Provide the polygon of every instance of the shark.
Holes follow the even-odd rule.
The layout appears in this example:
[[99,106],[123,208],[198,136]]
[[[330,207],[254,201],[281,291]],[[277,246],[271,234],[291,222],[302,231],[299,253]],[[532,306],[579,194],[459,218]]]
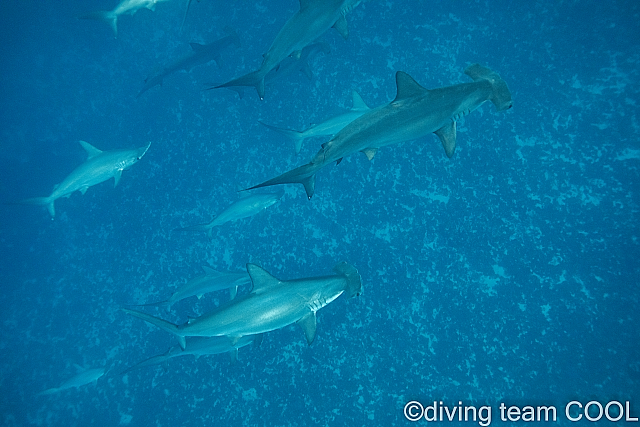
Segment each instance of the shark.
[[499,112],[512,108],[512,96],[505,81],[491,69],[475,63],[463,71],[474,81],[430,90],[422,87],[407,73],[400,71],[396,73],[397,96],[391,103],[368,111],[347,125],[330,140],[326,142],[308,164],[302,165],[279,176],[247,189],[248,190],[275,185],[291,183],[299,183],[303,185],[308,199],[312,199],[315,189],[315,175],[318,170],[333,162],[340,163],[344,157],[356,152],[363,152],[369,160],[373,159],[380,147],[420,138],[433,132],[439,138],[448,157],[452,158],[456,147],[456,121],[469,114],[487,101],[491,101]]
[[262,125],[283,135],[289,138],[293,141],[296,154],[300,153],[302,145],[307,138],[326,136],[332,136],[336,134],[347,125],[370,110],[359,94],[354,90],[352,93],[352,108],[344,113],[331,117],[322,122],[312,125],[303,131],[299,131],[276,127],[259,121]]
[[265,76],[286,58],[290,56],[300,57],[302,49],[314,41],[332,26],[346,39],[348,35],[348,29],[345,15],[359,4],[363,0],[300,0],[300,8],[285,24],[276,36],[269,49],[263,56],[263,60],[259,69],[214,88],[244,86],[255,87],[261,100],[264,99]]
[[235,298],[238,287],[251,282],[249,275],[245,272],[219,272],[208,266],[202,266],[204,274],[191,279],[187,283],[180,287],[167,299],[160,302],[145,304],[142,306],[165,306],[169,311],[172,305],[182,300],[193,296],[202,297],[204,294],[224,289],[229,289],[231,299]]
[[[275,68],[270,71],[264,78],[265,85],[269,85],[275,81],[281,80],[297,71],[301,71],[311,80],[313,77],[313,72],[309,63],[309,59],[320,53],[329,54],[331,50],[329,45],[325,42],[318,42],[307,46],[302,49],[300,57],[290,56],[286,58]],[[227,86],[227,88],[238,93],[241,100],[244,96],[244,86]],[[207,87],[207,90],[215,89],[216,87]]]
[[38,396],[43,395],[48,395],[60,392],[61,391],[73,388],[77,388],[91,383],[96,381],[106,373],[106,368],[102,368],[84,369],[76,365],[77,369],[83,371],[69,379],[57,387],[47,389],[38,393]]
[[195,225],[176,229],[173,231],[205,231],[211,237],[213,228],[228,222],[252,216],[277,203],[284,194],[284,190],[272,193],[253,194],[242,197],[238,200],[230,205],[208,223]]
[[256,264],[247,263],[247,271],[250,275],[253,287],[250,293],[243,295],[208,313],[181,325],[177,325],[145,313],[125,308],[120,309],[126,313],[156,326],[176,336],[182,349],[186,348],[185,336],[227,336],[232,344],[236,344],[244,336],[264,333],[283,328],[294,323],[300,324],[309,345],[313,342],[316,334],[316,312],[330,303],[344,293],[350,297],[358,296],[362,290],[361,278],[356,268],[343,261],[334,267],[335,275],[297,279],[284,281],[278,279]]
[[186,347],[184,350],[177,345],[169,348],[164,354],[154,356],[144,360],[126,369],[120,374],[124,375],[133,370],[139,368],[161,364],[168,362],[170,359],[183,356],[192,355],[198,358],[201,356],[225,353],[229,353],[232,363],[236,361],[238,357],[238,349],[246,346],[252,343],[256,346],[260,345],[263,335],[247,335],[239,339],[233,346],[227,337],[189,337],[186,341]]
[[150,146],[150,141],[146,146],[132,149],[119,149],[107,151],[102,151],[84,141],[79,141],[80,145],[84,148],[88,155],[87,160],[75,169],[59,184],[55,186],[53,191],[49,196],[32,198],[24,200],[18,203],[46,206],[52,218],[55,217],[55,211],[54,202],[60,197],[68,197],[76,191],[80,191],[83,196],[90,187],[113,178],[115,187],[120,181],[123,170],[128,169],[139,161],[146,153]]
[[155,86],[163,84],[164,78],[178,71],[182,70],[189,71],[195,66],[207,64],[211,61],[215,61],[219,65],[221,51],[231,45],[240,46],[240,40],[235,30],[229,27],[225,27],[225,31],[228,35],[220,39],[208,44],[190,43],[191,49],[190,53],[163,68],[160,72],[149,76],[145,79],[145,84],[136,97],[140,97],[145,92]]
[[114,37],[117,38],[117,21],[119,16],[127,14],[134,15],[139,9],[147,9],[154,11],[158,3],[169,1],[170,0],[123,0],[112,10],[108,11],[100,10],[81,15],[77,18],[82,19],[87,19],[100,20],[108,24],[112,29],[114,33]]

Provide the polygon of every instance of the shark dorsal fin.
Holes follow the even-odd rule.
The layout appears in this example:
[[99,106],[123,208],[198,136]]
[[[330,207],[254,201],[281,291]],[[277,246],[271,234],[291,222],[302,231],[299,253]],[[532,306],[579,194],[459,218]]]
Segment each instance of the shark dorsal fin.
[[259,266],[255,264],[248,263],[246,267],[252,282],[253,287],[252,292],[264,290],[277,285],[281,283],[280,281],[265,270]]
[[88,159],[90,159],[97,156],[103,152],[87,142],[83,140],[79,141],[80,145],[84,148],[88,155]]
[[299,0],[300,5],[300,9],[301,11],[306,8],[308,7],[311,2],[311,0]]
[[202,44],[193,42],[191,43],[189,43],[193,51],[196,52],[203,50],[206,46]]
[[206,276],[210,276],[212,277],[219,276],[223,273],[221,273],[215,270],[209,266],[205,265],[203,265],[202,268]]
[[353,104],[351,110],[355,111],[368,110],[369,110],[369,108],[363,100],[359,93],[354,90],[352,92],[352,100]]
[[427,90],[416,82],[411,76],[404,72],[399,71],[396,73],[397,95],[394,101],[395,102],[408,98],[420,95],[426,92]]

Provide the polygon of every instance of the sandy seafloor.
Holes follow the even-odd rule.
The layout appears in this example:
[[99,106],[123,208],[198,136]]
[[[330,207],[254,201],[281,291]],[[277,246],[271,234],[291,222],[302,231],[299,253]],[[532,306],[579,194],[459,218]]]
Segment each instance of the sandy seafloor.
[[[255,69],[280,28],[299,6],[295,0],[227,2],[208,0],[192,3],[183,31],[179,31],[185,2],[171,1],[120,19],[117,40],[105,24],[74,18],[91,10],[113,8],[115,1],[44,2],[28,0],[3,0],[0,4],[1,73],[0,200],[10,202],[46,194],[87,157],[77,141],[85,140],[104,150],[153,144],[144,158],[124,174],[115,190],[111,180],[56,202],[55,221],[40,207],[7,205],[0,207],[0,421],[1,425],[270,426],[409,425],[402,412],[406,401],[492,406],[494,425],[510,425],[498,419],[498,405],[556,405],[559,425],[575,425],[563,415],[568,401],[630,402],[634,417],[640,415],[639,277],[640,139],[640,4],[634,1],[367,1],[346,15],[351,36],[345,42],[334,29],[322,36],[333,51],[312,59],[313,81],[299,72],[267,86],[264,102],[249,87],[241,100],[232,90],[202,90]],[[447,159],[435,135],[380,149],[372,163],[358,153],[318,172],[315,196],[308,202],[300,185],[287,185],[283,200],[255,217],[216,227],[210,240],[203,234],[171,234],[173,228],[207,221],[238,198],[237,189],[257,184],[308,160],[328,138],[307,140],[297,157],[290,142],[257,122],[302,129],[350,107],[350,91],[356,89],[371,107],[389,102],[396,96],[395,71],[406,71],[427,89],[469,81],[462,71],[476,61],[500,73],[513,94],[513,109],[498,113],[489,102],[458,122],[458,146],[454,158]],[[164,367],[141,368],[123,376],[118,372],[177,343],[171,335],[119,311],[122,305],[161,300],[208,264],[217,269],[239,271],[249,262],[257,263],[281,279],[320,276],[344,259],[361,273],[365,293],[356,299],[340,298],[318,312],[317,340],[309,347],[297,325],[266,334],[262,346],[242,348],[234,365],[226,355],[176,358]],[[222,51],[222,67],[213,63],[174,74],[136,100],[146,75],[189,51],[188,42],[208,42],[222,37],[225,24],[237,29],[243,46]],[[178,323],[208,311],[229,297],[222,292],[181,301],[169,312],[148,307],[148,312]],[[110,369],[95,383],[47,396],[36,396],[39,391],[57,386],[77,373],[75,365]]]

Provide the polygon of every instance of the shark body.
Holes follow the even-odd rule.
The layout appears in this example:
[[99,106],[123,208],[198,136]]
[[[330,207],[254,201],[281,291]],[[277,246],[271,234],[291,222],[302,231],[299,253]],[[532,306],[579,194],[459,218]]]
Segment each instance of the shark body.
[[59,387],[49,388],[37,394],[40,395],[48,395],[60,392],[61,391],[73,388],[77,388],[91,383],[96,381],[105,374],[106,370],[105,368],[95,368],[86,370],[76,375],[63,383]]
[[227,337],[189,337],[186,341],[186,346],[184,350],[177,345],[170,348],[163,354],[154,356],[138,363],[130,367],[121,373],[123,375],[134,369],[161,364],[166,362],[173,358],[184,356],[192,355],[196,357],[225,353],[229,353],[232,362],[236,361],[238,356],[238,349],[246,346],[254,342],[258,345],[262,338],[262,335],[249,335],[241,338],[233,345]]
[[336,134],[347,125],[364,114],[370,109],[356,91],[352,91],[352,97],[353,103],[351,109],[341,114],[332,117],[322,122],[312,125],[304,131],[298,131],[277,127],[260,122],[263,125],[291,139],[294,143],[296,154],[300,152],[304,140],[308,138],[324,136],[332,136]]
[[51,216],[55,216],[54,201],[62,197],[68,197],[77,190],[84,194],[88,188],[113,178],[115,187],[118,183],[124,170],[129,168],[140,160],[150,147],[150,142],[147,146],[134,149],[119,149],[107,151],[101,151],[85,141],[80,141],[81,146],[88,152],[87,160],[71,172],[54,190],[48,197],[40,197],[23,200],[20,204],[32,204],[46,206]]
[[176,229],[175,231],[205,231],[211,237],[213,227],[218,226],[230,221],[234,221],[240,219],[255,215],[274,204],[284,195],[283,191],[273,193],[253,194],[241,198],[226,208],[210,222],[206,224],[202,224],[186,227]]
[[207,293],[225,289],[229,289],[231,299],[235,298],[239,286],[250,283],[250,276],[245,272],[219,272],[208,266],[203,266],[204,274],[196,277],[190,280],[185,284],[177,289],[167,300],[155,303],[147,304],[143,306],[166,306],[168,311],[172,305],[184,299],[194,296],[200,297]]
[[431,90],[424,88],[405,72],[396,73],[397,95],[392,102],[384,106],[370,110],[346,126],[329,141],[324,143],[311,162],[248,189],[288,183],[301,183],[304,187],[309,200],[313,196],[315,187],[315,175],[318,170],[333,162],[339,163],[344,157],[356,152],[363,152],[369,160],[373,159],[378,149],[385,146],[419,138],[433,132],[439,137],[448,157],[453,157],[456,145],[456,120],[474,110],[487,101],[491,101],[499,112],[511,108],[512,104],[511,94],[506,84],[498,74],[483,66],[475,64],[468,67],[464,72],[475,81]]
[[300,8],[285,24],[279,32],[268,50],[263,56],[261,67],[255,71],[216,87],[216,88],[225,87],[252,86],[256,88],[260,99],[264,99],[264,80],[266,75],[280,64],[284,59],[293,54],[295,57],[299,57],[303,48],[313,42],[329,28],[333,27],[346,39],[348,35],[348,30],[345,16],[348,12],[359,4],[361,0],[300,0]]
[[157,85],[162,85],[164,78],[178,71],[182,70],[189,71],[195,66],[207,64],[211,61],[215,61],[219,66],[220,55],[221,51],[231,45],[240,46],[240,40],[236,33],[233,29],[226,27],[225,31],[228,35],[220,39],[208,44],[190,43],[192,51],[187,55],[168,65],[159,72],[146,78],[144,86],[139,92],[136,97],[140,97],[144,92]]
[[182,348],[186,347],[185,336],[227,336],[234,345],[242,336],[260,334],[282,328],[293,323],[300,324],[310,345],[314,341],[316,330],[316,312],[344,293],[351,297],[361,294],[361,277],[353,266],[343,262],[333,267],[337,275],[281,281],[260,267],[254,264],[247,264],[247,270],[254,286],[250,293],[237,298],[211,312],[182,325],[177,325],[141,312],[123,308],[124,312],[139,318],[175,335],[178,339]]
[[95,11],[79,16],[79,19],[89,19],[100,20],[108,24],[112,29],[114,33],[114,37],[117,37],[118,30],[117,29],[117,21],[119,16],[127,14],[134,15],[139,9],[147,9],[154,11],[157,4],[163,2],[170,1],[168,0],[122,0],[113,10],[107,11]]

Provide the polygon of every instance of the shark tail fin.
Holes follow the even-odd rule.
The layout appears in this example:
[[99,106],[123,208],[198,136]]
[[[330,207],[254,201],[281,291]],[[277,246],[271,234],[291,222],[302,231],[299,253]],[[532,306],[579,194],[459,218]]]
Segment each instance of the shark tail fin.
[[96,11],[89,13],[85,14],[78,17],[80,19],[86,19],[97,20],[102,21],[108,24],[112,29],[114,33],[114,38],[117,38],[117,21],[118,15],[111,11]]
[[260,124],[289,138],[294,142],[295,150],[296,154],[300,153],[302,145],[305,139],[302,132],[297,131],[283,128],[276,127],[259,121]]
[[45,206],[53,219],[55,216],[55,210],[54,203],[55,199],[48,197],[35,197],[37,198],[32,198],[24,200],[16,203],[19,204],[34,205]]
[[158,327],[163,330],[172,334],[176,336],[182,349],[184,350],[186,346],[186,342],[185,337],[179,334],[179,326],[167,321],[150,315],[142,312],[125,308],[120,309],[127,314],[145,321]]
[[475,81],[484,80],[490,82],[493,90],[493,94],[490,100],[496,107],[498,111],[506,110],[512,107],[512,96],[505,81],[495,72],[490,69],[479,64],[473,64],[465,69],[465,73]]
[[333,271],[345,277],[347,281],[346,291],[350,297],[359,296],[362,292],[362,284],[361,277],[359,273],[356,268],[345,262],[341,262],[334,267]]
[[175,230],[172,231],[189,232],[199,232],[203,231],[206,232],[211,233],[211,227],[207,224],[199,224],[197,225],[173,229]]

